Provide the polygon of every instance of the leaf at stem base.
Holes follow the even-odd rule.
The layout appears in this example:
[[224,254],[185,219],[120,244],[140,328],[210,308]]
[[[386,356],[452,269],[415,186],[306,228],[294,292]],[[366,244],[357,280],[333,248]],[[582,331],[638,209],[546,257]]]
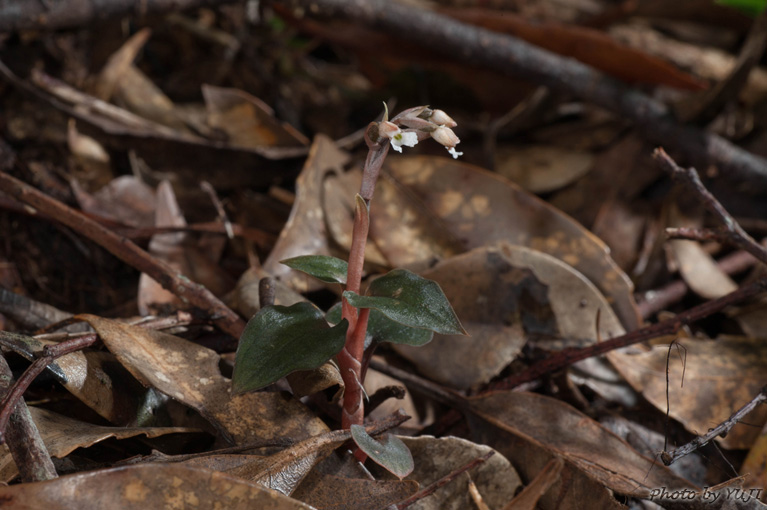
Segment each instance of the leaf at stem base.
[[240,340],[236,355],[232,383],[234,392],[239,393],[260,389],[297,370],[309,370],[319,367],[343,348],[348,324],[346,320],[331,328],[324,319],[323,312],[310,303],[302,302],[288,307],[282,306],[268,306],[261,309],[248,323]]
[[412,455],[409,449],[400,439],[393,435],[386,434],[381,442],[378,441],[368,434],[363,426],[353,424],[350,428],[352,437],[357,446],[372,460],[393,474],[401,479],[405,477],[413,471],[414,467],[414,463]]

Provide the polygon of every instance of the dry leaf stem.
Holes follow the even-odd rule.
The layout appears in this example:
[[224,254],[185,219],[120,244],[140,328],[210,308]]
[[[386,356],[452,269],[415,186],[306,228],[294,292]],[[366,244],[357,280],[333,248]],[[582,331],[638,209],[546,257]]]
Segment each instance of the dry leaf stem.
[[169,266],[148,253],[129,240],[114,233],[72,208],[7,174],[0,171],[0,189],[18,201],[32,207],[48,217],[52,217],[101,246],[124,262],[153,278],[183,301],[206,311],[218,327],[235,338],[239,338],[245,326],[244,321],[234,312],[203,286],[192,281]]

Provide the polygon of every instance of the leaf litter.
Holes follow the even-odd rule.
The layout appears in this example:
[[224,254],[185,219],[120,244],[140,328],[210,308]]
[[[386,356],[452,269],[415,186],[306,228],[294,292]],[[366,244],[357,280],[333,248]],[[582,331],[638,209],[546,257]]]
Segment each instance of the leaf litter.
[[[0,193],[0,221],[8,235],[0,257],[2,347],[17,374],[67,335],[34,334],[21,303],[60,307],[93,327],[101,343],[63,356],[25,393],[33,420],[62,477],[22,484],[8,448],[0,453],[0,499],[11,508],[151,507],[248,508],[470,508],[639,508],[640,500],[658,501],[665,508],[701,508],[709,486],[738,483],[739,508],[762,508],[749,494],[766,488],[762,407],[694,459],[705,474],[662,466],[659,455],[725,421],[765,385],[760,323],[765,299],[739,304],[677,333],[580,362],[518,391],[486,391],[540,359],[561,356],[640,329],[646,323],[636,299],[674,284],[691,293],[668,304],[672,313],[728,294],[761,274],[729,274],[716,263],[731,250],[723,236],[667,242],[662,227],[718,227],[689,194],[675,190],[658,170],[641,172],[652,147],[619,117],[554,95],[542,103],[528,102],[530,86],[415,48],[398,36],[338,18],[324,26],[275,4],[264,9],[260,34],[243,31],[244,7],[199,10],[171,19],[144,20],[130,33],[36,33],[4,42],[5,88],[0,91],[9,113],[3,131],[10,143],[0,167],[121,232],[144,228],[150,255],[191,282],[200,283],[248,320],[264,306],[258,282],[273,277],[277,305],[311,307],[325,330],[323,314],[341,297],[344,270],[319,283],[279,261],[304,255],[348,257],[358,183],[362,127],[377,118],[380,92],[407,102],[415,79],[435,103],[462,118],[465,161],[432,156],[426,147],[417,155],[389,155],[372,206],[363,292],[350,298],[379,304],[367,344],[376,346],[386,365],[406,367],[410,419],[389,440],[363,433],[357,439],[372,458],[403,443],[412,452],[414,471],[402,467],[400,481],[368,462],[369,473],[350,459],[349,432],[338,431],[340,374],[331,356],[340,346],[338,338],[312,367],[260,390],[235,395],[232,390],[234,340],[210,325],[216,320],[199,309],[162,331],[127,322],[132,315],[168,315],[188,308],[188,301],[131,268],[119,268],[97,245]],[[446,7],[449,16],[500,33],[508,33],[586,63],[617,79],[665,86],[663,101],[697,101],[696,92],[729,77],[749,22],[705,5],[694,11],[656,7],[654,23],[638,23],[647,6],[618,14],[602,1],[585,10],[581,2],[547,2],[522,6],[504,18],[488,7]],[[374,278],[398,266],[440,284],[468,335],[439,334],[414,337],[386,322],[400,302],[382,303]],[[753,112],[767,97],[763,68],[757,65],[711,129],[761,140],[764,128]],[[723,202],[756,236],[765,234],[763,189],[732,184],[712,166],[692,158]],[[631,430],[647,430],[667,441],[662,447],[644,448],[603,426],[618,414]],[[201,180],[210,181],[224,204],[218,212],[198,188]],[[674,497],[658,500],[659,489],[698,495],[687,507]],[[195,65],[179,65],[169,48],[183,49]],[[201,235],[193,226],[213,220],[218,230]],[[90,57],[82,41],[104,39]],[[226,221],[237,227],[234,237],[224,238]],[[719,34],[703,20],[724,20]],[[112,467],[149,449],[130,466]],[[721,47],[701,44],[701,32]],[[34,56],[34,65],[23,65],[22,53]],[[426,496],[439,479],[451,480]],[[421,79],[408,69],[422,65]],[[303,339],[291,349],[309,350]],[[265,373],[278,365],[266,359]]]

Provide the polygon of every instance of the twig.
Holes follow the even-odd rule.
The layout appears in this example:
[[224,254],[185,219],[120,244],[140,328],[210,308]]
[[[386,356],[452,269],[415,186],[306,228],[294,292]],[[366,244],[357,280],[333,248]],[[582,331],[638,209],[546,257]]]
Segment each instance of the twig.
[[[642,293],[639,297],[637,307],[642,318],[648,318],[654,314],[681,300],[690,290],[686,282],[682,278],[671,282],[659,288]],[[741,250],[730,254],[717,261],[718,268],[726,274],[731,275],[742,272],[752,267],[757,261],[751,254]]]
[[234,234],[231,222],[229,220],[224,207],[217,195],[213,186],[208,181],[202,181],[200,184],[201,188],[208,194],[216,210],[220,220],[223,224],[225,228],[225,231],[229,239],[234,239]]
[[397,385],[390,385],[377,389],[370,397],[368,403],[365,408],[365,415],[367,415],[387,400],[391,398],[395,398],[401,400],[405,398],[406,390],[403,386]]
[[767,277],[763,277],[720,298],[708,301],[679,314],[672,318],[605,341],[601,343],[579,348],[568,348],[534,364],[524,371],[491,385],[488,391],[512,389],[524,383],[535,380],[546,374],[552,373],[584,359],[604,354],[610,351],[628,346],[654,338],[675,333],[684,326],[706,317],[728,306],[738,303],[755,296],[767,290]]
[[409,497],[396,505],[397,510],[402,510],[408,507],[433,493],[438,489],[449,483],[463,473],[486,461],[496,453],[493,449],[481,457],[477,458],[462,466]]
[[[8,440],[8,446],[13,459],[18,469],[22,482],[29,482],[49,480],[58,476],[47,449],[24,401],[21,397],[14,403],[8,406],[12,412],[6,433]],[[9,388],[13,379],[13,375],[4,357],[0,355],[0,394],[4,394]]]
[[0,171],[0,189],[18,201],[33,207],[49,217],[56,217],[58,221],[98,244],[126,263],[151,277],[182,300],[206,311],[215,323],[224,331],[238,339],[245,325],[242,319],[202,285],[193,282],[162,261],[158,260],[129,240],[110,231],[73,209],[15,178]]
[[750,178],[755,186],[764,186],[767,181],[767,161],[740,148],[721,137],[694,127],[681,125],[672,118],[666,105],[573,59],[561,57],[513,37],[462,23],[440,14],[387,0],[286,0],[282,3],[302,8],[308,14],[336,18],[345,18],[383,30],[455,59],[475,65],[479,65],[572,95],[606,109],[634,123],[643,136],[657,143],[664,143],[694,161],[704,159],[734,177],[745,180]]
[[738,423],[758,405],[763,402],[767,401],[767,385],[761,389],[761,391],[749,402],[716,427],[710,430],[707,434],[698,437],[681,447],[669,452],[664,450],[661,454],[661,459],[666,466],[671,464],[680,458],[689,454],[712,441],[718,436],[724,436]]
[[0,6],[0,33],[34,29],[41,30],[52,30],[85,26],[114,16],[131,14],[143,16],[150,12],[157,12],[187,9],[207,5],[234,3],[235,0],[75,0],[59,0],[52,2],[21,0],[4,0]]
[[75,351],[80,350],[94,344],[98,339],[97,334],[91,333],[53,345],[46,346],[43,351],[43,356],[33,362],[5,395],[0,405],[0,444],[6,443],[6,431],[8,422],[16,406],[21,400],[24,393],[37,376],[41,374],[51,362],[57,358]]
[[734,245],[750,253],[763,263],[767,264],[767,251],[748,234],[742,228],[738,223],[726,210],[721,204],[703,185],[698,174],[694,168],[682,168],[661,148],[657,148],[653,154],[654,159],[659,162],[661,168],[679,180],[701,199],[705,208],[721,220],[725,230],[719,239]]

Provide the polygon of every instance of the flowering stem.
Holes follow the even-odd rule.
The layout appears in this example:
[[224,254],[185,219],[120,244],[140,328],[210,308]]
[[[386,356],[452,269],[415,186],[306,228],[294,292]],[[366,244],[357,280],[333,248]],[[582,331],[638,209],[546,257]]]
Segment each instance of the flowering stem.
[[[348,429],[352,424],[362,425],[364,416],[363,366],[364,344],[369,314],[369,309],[357,310],[344,299],[342,303],[342,317],[349,322],[345,345],[338,357],[341,374],[345,385],[342,419],[342,427]],[[388,143],[374,143],[366,135],[369,151],[364,170],[360,193],[357,197],[351,247],[348,264],[346,289],[359,294],[361,285],[366,244],[369,228],[369,205],[382,164],[388,152],[389,147]]]

